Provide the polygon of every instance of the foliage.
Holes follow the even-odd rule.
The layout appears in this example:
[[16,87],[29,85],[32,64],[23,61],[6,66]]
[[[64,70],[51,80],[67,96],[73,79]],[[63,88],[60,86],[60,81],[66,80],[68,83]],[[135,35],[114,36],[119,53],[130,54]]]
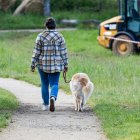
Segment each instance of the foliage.
[[43,28],[44,26],[43,24],[46,18],[43,16],[36,15],[32,15],[28,14],[29,15],[24,15],[14,16],[9,13],[8,15],[8,13],[6,14],[0,13],[0,29],[28,29],[33,28],[31,29],[38,28]]
[[10,94],[8,91],[1,89],[0,90],[0,110],[12,109],[16,109],[18,105],[17,99],[16,99],[14,95]]
[[[51,0],[51,15],[49,16],[53,16],[56,19],[58,27],[63,27],[66,25],[62,24],[61,25],[61,20],[64,19],[77,19],[79,22],[80,23],[83,21],[87,20],[91,20],[96,19],[100,21],[103,21],[110,18],[118,15],[118,5],[117,0],[105,0],[107,1],[101,0],[76,0]],[[10,7],[12,9],[5,13],[0,11],[0,29],[27,29],[32,28],[32,29],[37,28],[41,28],[45,27],[43,25],[46,18],[48,18],[43,15],[29,14],[22,14],[17,16],[13,16],[12,14],[16,7],[20,4],[21,0],[17,0],[15,4]],[[81,26],[81,24],[79,24],[77,25],[83,28],[86,26]],[[113,13],[112,11],[113,9]]]
[[23,0],[0,0],[0,11],[5,12],[9,11],[13,12],[19,5],[22,1]]
[[106,0],[58,0],[60,1],[56,0],[51,0],[51,5],[52,11],[60,10],[64,11],[63,10],[67,11],[66,10],[70,11],[68,10],[73,11],[73,10],[82,11],[90,11],[94,12],[94,11],[98,12],[103,10],[104,9],[110,8],[110,5],[112,5],[112,7],[116,7],[117,5],[117,0],[108,0],[110,1]]
[[[44,28],[44,23],[47,17],[38,15],[33,15],[33,14],[14,16],[9,13],[5,14],[0,12],[0,29],[29,29]],[[62,27],[61,20],[64,19],[76,19],[80,22],[84,20],[95,19],[99,19],[97,20],[102,21],[112,17],[118,15],[117,9],[114,9],[114,12],[110,11],[98,12],[92,12],[92,13],[88,11],[80,12],[82,11],[56,11],[51,13],[51,17],[52,16],[56,19],[57,23],[57,27]],[[107,14],[104,14],[105,13]]]
[[21,4],[22,0],[16,0],[16,1],[13,5],[12,4],[10,8],[11,12],[14,12],[17,7]]
[[15,96],[12,95],[12,94],[5,90],[1,89],[0,90],[0,128],[7,126],[9,117],[11,117],[11,111],[17,109],[17,108],[19,104]]
[[[82,20],[93,19],[97,19],[101,21],[112,17],[118,15],[118,5],[117,0],[105,0],[107,1],[101,0],[77,0],[51,0],[51,16],[55,17],[57,21],[58,20],[59,21],[63,19],[75,19]],[[47,18],[43,15],[34,15],[22,14],[16,17],[12,16],[12,14],[19,4],[20,4],[21,0],[16,0],[16,4],[15,2],[10,8],[9,13],[7,12],[4,13],[0,11],[0,18],[1,20],[0,25],[0,29],[8,29],[13,28],[11,29],[26,28],[41,28],[43,19]],[[113,9],[113,13],[112,11]]]

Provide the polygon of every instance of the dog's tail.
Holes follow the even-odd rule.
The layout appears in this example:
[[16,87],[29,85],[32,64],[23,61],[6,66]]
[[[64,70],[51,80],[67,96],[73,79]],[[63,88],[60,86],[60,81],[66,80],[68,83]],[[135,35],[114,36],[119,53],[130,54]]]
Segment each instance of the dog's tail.
[[82,91],[84,94],[85,103],[83,104],[87,103],[86,102],[93,92],[94,88],[94,84],[90,81],[86,84],[87,85],[83,87],[82,90]]

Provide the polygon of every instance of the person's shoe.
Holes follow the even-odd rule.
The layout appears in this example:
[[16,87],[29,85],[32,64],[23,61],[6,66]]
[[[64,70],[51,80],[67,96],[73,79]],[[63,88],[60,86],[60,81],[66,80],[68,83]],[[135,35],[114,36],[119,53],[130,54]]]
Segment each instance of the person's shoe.
[[55,111],[55,99],[56,98],[52,97],[50,99],[50,111],[53,112]]
[[43,111],[48,111],[49,109],[49,105],[43,105],[42,108]]

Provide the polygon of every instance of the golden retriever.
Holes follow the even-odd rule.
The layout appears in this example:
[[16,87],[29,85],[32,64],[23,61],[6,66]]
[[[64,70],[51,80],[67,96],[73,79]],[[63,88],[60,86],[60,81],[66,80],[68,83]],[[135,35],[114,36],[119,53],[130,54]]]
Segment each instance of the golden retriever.
[[77,73],[73,75],[71,80],[70,83],[70,89],[75,98],[75,110],[78,111],[83,111],[83,106],[84,106],[91,95],[94,89],[94,85],[90,80],[87,74],[83,73]]

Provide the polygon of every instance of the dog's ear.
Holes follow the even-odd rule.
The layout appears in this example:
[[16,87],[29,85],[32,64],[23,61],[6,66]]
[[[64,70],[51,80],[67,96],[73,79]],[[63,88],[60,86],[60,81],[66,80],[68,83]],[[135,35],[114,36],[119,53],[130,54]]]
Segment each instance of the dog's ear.
[[85,78],[82,78],[79,80],[81,85],[84,86],[86,86],[88,82],[89,81]]

